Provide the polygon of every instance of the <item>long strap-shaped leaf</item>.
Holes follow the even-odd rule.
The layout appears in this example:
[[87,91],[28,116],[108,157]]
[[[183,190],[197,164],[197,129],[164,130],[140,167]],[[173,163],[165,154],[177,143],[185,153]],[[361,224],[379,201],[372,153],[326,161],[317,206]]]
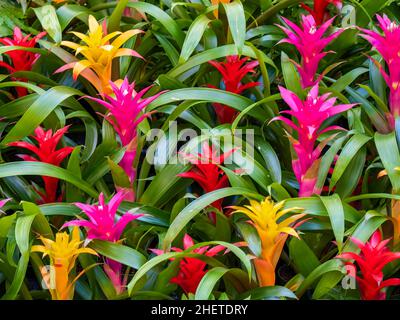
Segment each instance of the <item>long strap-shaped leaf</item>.
[[26,175],[34,175],[54,177],[59,179],[64,180],[74,185],[91,196],[97,198],[98,192],[89,184],[83,180],[77,177],[69,171],[59,167],[52,165],[40,162],[22,161],[12,162],[8,163],[0,164],[0,178],[15,176]]
[[222,3],[226,12],[227,17],[230,31],[235,44],[237,50],[237,54],[242,55],[242,49],[244,46],[245,37],[246,29],[246,22],[244,10],[243,6],[241,1],[236,0],[230,3]]
[[398,193],[400,190],[400,156],[399,149],[396,138],[395,132],[388,134],[381,134],[377,132],[374,137],[376,146],[380,157],[383,164],[386,170],[392,185],[394,193]]
[[336,242],[340,253],[342,248],[345,224],[344,213],[343,206],[340,197],[336,194],[330,196],[321,196],[320,198],[326,209],[327,210],[332,227],[333,232],[335,236]]
[[38,127],[57,106],[66,99],[74,95],[80,95],[79,91],[68,87],[58,86],[50,89],[39,97],[24,114],[2,141],[2,144],[6,144],[12,141],[18,140],[32,133],[36,127]]

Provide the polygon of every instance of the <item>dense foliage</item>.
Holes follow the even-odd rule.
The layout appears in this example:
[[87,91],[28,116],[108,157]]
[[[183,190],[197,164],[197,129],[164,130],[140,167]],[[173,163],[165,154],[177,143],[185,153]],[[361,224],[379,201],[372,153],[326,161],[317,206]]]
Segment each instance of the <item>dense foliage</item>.
[[397,1],[369,0],[342,1],[338,0],[192,0],[188,1],[84,0],[0,0],[0,152],[0,294],[3,299],[296,299],[398,299],[400,281],[400,197],[400,12]]

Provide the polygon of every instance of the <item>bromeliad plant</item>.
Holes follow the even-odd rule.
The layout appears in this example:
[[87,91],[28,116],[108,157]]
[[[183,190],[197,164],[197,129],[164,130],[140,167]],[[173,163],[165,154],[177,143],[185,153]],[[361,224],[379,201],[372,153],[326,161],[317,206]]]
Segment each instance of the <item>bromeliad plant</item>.
[[[182,156],[194,166],[190,171],[183,173],[177,175],[181,177],[192,179],[198,183],[205,193],[207,193],[227,187],[229,184],[228,177],[220,166],[228,158],[237,150],[233,149],[228,152],[218,155],[215,146],[211,145],[207,141],[202,144],[201,153],[196,154],[182,154]],[[210,205],[222,213],[223,211],[222,205],[223,199],[218,199]],[[209,216],[213,223],[216,223],[216,212],[211,212]]]
[[[7,63],[3,61],[0,61],[0,67],[4,67],[11,73],[22,71],[32,71],[33,66],[40,56],[40,54],[32,51],[26,51],[15,49],[11,50],[7,50],[6,53],[11,63]],[[22,47],[26,48],[31,49],[35,48],[37,41],[45,36],[47,32],[42,32],[32,38],[30,34],[24,36],[19,27],[15,27],[14,30],[13,38],[6,37],[0,38],[0,43],[7,47]],[[18,97],[25,96],[28,92],[26,88],[17,86],[15,89],[18,95]],[[15,80],[24,81],[27,80],[23,78],[19,78]]]
[[[240,58],[239,56],[227,56],[226,62],[210,61],[208,63],[218,70],[222,77],[222,82],[226,91],[238,94],[242,93],[248,89],[259,85],[259,82],[249,82],[245,84],[242,83],[242,79],[249,73],[253,73],[255,72],[254,68],[258,65],[258,61],[247,62],[249,57]],[[215,113],[220,124],[232,123],[236,117],[238,113],[236,110],[222,104],[214,103]],[[215,87],[211,85],[207,85],[210,87]]]
[[[133,185],[136,173],[133,163],[136,155],[137,141],[137,127],[150,113],[144,112],[146,107],[152,102],[160,96],[162,92],[150,97],[142,98],[152,87],[150,86],[138,92],[135,91],[135,83],[130,84],[126,77],[120,84],[109,82],[112,89],[113,96],[103,94],[106,101],[96,98],[86,97],[97,102],[109,110],[109,114],[105,115],[105,119],[112,125],[119,136],[122,146],[126,148],[124,155],[119,164],[123,168],[130,181]],[[134,194],[132,190],[129,196],[131,200],[134,200]]]
[[301,57],[301,64],[293,61],[300,75],[301,83],[302,87],[305,88],[316,85],[323,77],[324,73],[319,75],[317,74],[320,61],[328,54],[333,52],[331,51],[323,51],[327,46],[331,42],[339,36],[344,31],[342,29],[335,32],[326,37],[324,35],[333,22],[334,18],[331,18],[320,26],[312,15],[302,15],[301,20],[301,27],[282,16],[283,21],[287,24],[289,28],[278,25],[287,35],[289,37],[280,41],[280,43],[288,43],[294,45],[299,52]]
[[[67,126],[58,130],[53,135],[52,128],[46,131],[40,126],[34,130],[35,135],[30,136],[32,139],[36,140],[37,145],[26,141],[18,141],[10,142],[7,146],[23,148],[33,153],[36,157],[26,154],[19,154],[18,156],[25,161],[30,161],[46,163],[59,167],[65,158],[73,151],[73,147],[69,147],[69,146],[57,149],[57,147],[64,134],[67,132],[69,127]],[[59,180],[55,177],[43,175],[42,178],[44,182],[44,193],[36,188],[35,189],[41,198],[40,203],[49,203],[63,200],[62,199],[62,194],[57,195]]]
[[290,115],[296,119],[297,125],[291,120],[283,116],[276,117],[271,120],[280,120],[296,131],[298,136],[298,140],[288,133],[288,137],[295,152],[292,162],[293,170],[299,184],[299,197],[306,197],[315,194],[319,194],[323,191],[316,186],[319,170],[321,153],[333,136],[326,138],[315,147],[318,138],[324,133],[336,130],[344,130],[339,126],[329,126],[322,129],[322,124],[329,118],[352,108],[354,104],[335,105],[337,99],[330,96],[330,92],[319,97],[319,85],[317,84],[311,88],[304,102],[294,93],[282,87],[279,87],[282,97],[291,110],[287,111],[282,111],[281,113]]
[[292,215],[288,217],[286,215],[292,211],[302,209],[300,208],[291,208],[282,210],[284,202],[275,203],[268,197],[260,202],[254,200],[250,200],[250,204],[243,207],[237,206],[231,206],[236,210],[232,213],[243,213],[250,219],[250,223],[257,231],[261,245],[261,249],[260,254],[253,259],[254,264],[260,286],[274,286],[276,281],[275,271],[286,241],[289,235],[299,238],[298,234],[295,229],[302,223],[301,219],[306,215],[304,213]]
[[41,271],[43,276],[46,281],[46,285],[50,292],[53,300],[71,300],[74,295],[74,287],[80,276],[82,276],[85,270],[81,271],[77,276],[73,277],[77,258],[82,254],[87,254],[98,255],[95,251],[89,248],[82,247],[82,241],[80,239],[79,229],[74,227],[71,236],[64,232],[60,232],[56,234],[56,239],[54,240],[40,236],[40,239],[43,245],[36,245],[32,246],[32,252],[38,252],[43,253],[43,257],[49,256],[50,262],[50,271],[44,266]]
[[361,253],[357,254],[353,252],[347,252],[343,253],[336,258],[347,260],[346,265],[354,267],[356,262],[361,273],[361,276],[355,276],[360,289],[360,293],[363,300],[386,300],[386,294],[383,290],[387,287],[392,286],[396,286],[400,284],[400,278],[392,278],[383,280],[384,276],[383,270],[386,265],[393,261],[400,259],[400,252],[391,252],[387,246],[391,239],[382,240],[382,236],[380,231],[375,231],[370,240],[365,244],[356,238],[352,237],[351,241],[355,243],[361,251]]
[[366,29],[362,29],[362,33],[360,36],[366,39],[380,54],[386,63],[387,65],[388,72],[386,72],[384,67],[379,62],[372,58],[371,58],[378,67],[389,89],[389,99],[390,113],[385,114],[391,128],[394,129],[395,125],[395,120],[400,114],[400,54],[399,56],[400,46],[399,42],[400,38],[400,27],[396,21],[392,21],[385,15],[381,16],[377,15],[379,25],[383,32],[383,35],[375,31]]
[[[102,192],[99,197],[99,205],[90,205],[82,203],[75,203],[76,206],[82,210],[89,219],[89,221],[81,219],[77,220],[73,220],[65,223],[63,227],[74,226],[85,227],[87,230],[87,240],[91,240],[96,239],[113,242],[119,242],[123,232],[128,223],[142,216],[142,214],[136,214],[126,213],[119,218],[116,223],[116,214],[119,207],[126,195],[126,191],[120,191],[114,195],[106,205],[104,195]],[[122,264],[107,257],[104,266],[104,270],[107,274],[112,282],[118,294],[123,292],[126,282],[122,274]]]
[[[124,32],[117,31],[107,34],[106,23],[105,19],[101,26],[94,17],[90,15],[88,21],[89,27],[89,31],[88,35],[73,31],[72,33],[87,45],[83,45],[68,41],[63,41],[61,44],[74,50],[76,55],[81,54],[85,59],[76,62],[72,62],[58,69],[56,72],[61,72],[69,69],[73,69],[73,77],[75,81],[81,73],[87,69],[93,70],[99,80],[100,85],[95,88],[102,94],[106,94],[111,92],[110,83],[112,79],[112,63],[115,58],[126,56],[132,56],[142,58],[136,51],[128,48],[122,48],[122,45],[134,36],[135,36],[143,31],[135,29]],[[90,77],[88,80],[91,81]]]
[[[195,293],[201,281],[208,270],[204,269],[207,267],[207,263],[199,259],[195,258],[191,258],[183,258],[179,263],[178,274],[170,279],[170,282],[179,285],[182,289],[186,295],[193,294]],[[189,249],[194,246],[194,240],[186,233],[183,239],[183,250],[179,248],[173,247],[170,249],[174,252],[180,252],[188,250],[193,253],[201,255],[204,255],[208,257],[212,257],[216,255],[220,252],[225,249],[223,246],[216,246],[210,249],[209,246],[198,247],[192,250]],[[149,249],[154,253],[158,255],[164,254],[164,251],[157,249]]]
[[[400,282],[399,245],[400,241],[399,46],[399,14],[394,1],[360,1],[309,0],[305,1],[262,1],[220,0],[187,2],[165,1],[14,1],[0,0],[0,200],[0,238],[0,299],[110,299],[266,299],[398,299]],[[351,9],[348,16],[341,6]]]

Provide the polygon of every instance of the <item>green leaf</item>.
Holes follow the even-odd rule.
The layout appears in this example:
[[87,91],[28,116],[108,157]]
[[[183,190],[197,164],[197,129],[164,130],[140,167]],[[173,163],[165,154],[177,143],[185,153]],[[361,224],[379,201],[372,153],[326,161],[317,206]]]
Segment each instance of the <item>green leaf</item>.
[[229,28],[237,50],[237,54],[240,55],[242,54],[242,49],[244,46],[245,37],[246,33],[246,22],[244,10],[243,6],[241,1],[236,0],[232,2],[228,3],[221,2],[225,10],[228,21]]
[[16,213],[14,213],[14,214],[6,216],[1,217],[0,220],[0,238],[3,237],[3,238],[7,237],[8,233],[16,218]]
[[376,132],[374,137],[377,150],[391,182],[393,189],[394,193],[400,192],[400,155],[395,132],[388,134],[381,134]]
[[278,156],[270,144],[270,143],[258,136],[255,139],[255,144],[257,149],[261,154],[263,157],[265,161],[265,163],[273,181],[279,184],[281,183],[282,177],[281,167]]
[[352,83],[361,75],[369,71],[368,70],[367,68],[363,68],[359,67],[361,68],[356,68],[350,71],[342,76],[338,79],[331,85],[330,89],[337,92],[341,92]]
[[343,266],[341,261],[338,259],[333,259],[327,261],[316,268],[307,276],[296,291],[296,295],[300,298],[311,285],[318,279],[325,274],[332,271],[341,271]]
[[225,274],[225,273],[229,272],[229,269],[221,267],[215,267],[208,271],[207,272],[201,280],[197,288],[195,295],[195,299],[198,300],[208,300],[216,284]]
[[50,89],[43,94],[34,102],[13,127],[2,141],[2,144],[6,144],[12,141],[16,141],[32,133],[48,116],[61,102],[74,95],[80,95],[80,92],[71,88],[62,86],[58,86]]
[[30,236],[31,226],[37,214],[29,214],[18,218],[16,223],[15,232],[15,237],[17,245],[20,251],[21,255],[13,280],[5,295],[1,298],[4,300],[12,300],[16,298],[20,290],[23,283],[28,266],[30,250]]
[[108,20],[108,24],[107,28],[109,33],[113,32],[118,31],[120,30],[121,18],[123,14],[123,12],[127,6],[129,0],[119,0],[116,6]]
[[60,43],[62,40],[62,33],[60,24],[54,6],[50,5],[45,5],[40,7],[34,8],[33,9],[41,24],[43,28],[50,36],[56,43]]
[[65,4],[61,6],[56,10],[56,11],[61,28],[61,30],[64,30],[70,23],[74,18],[78,18],[83,20],[81,21],[87,21],[90,10],[89,11],[87,7],[77,5],[69,4]]
[[136,250],[126,246],[119,244],[106,241],[94,240],[90,242],[89,246],[97,252],[102,255],[119,262],[123,264],[131,267],[135,269],[139,269],[147,260],[144,255]]
[[343,243],[344,231],[345,225],[344,212],[342,203],[340,197],[336,194],[330,196],[319,196],[326,209],[328,213],[331,223],[333,232],[335,236],[336,242],[340,253]]
[[[295,207],[303,208],[305,214],[310,215],[322,216],[328,217],[328,213],[325,207],[320,198],[316,197],[312,197],[308,198],[291,198],[286,200],[284,204],[284,208],[287,209]],[[352,222],[353,224],[358,222],[362,218],[362,214],[360,213],[351,206],[347,204],[343,204],[344,213],[344,217],[346,221]]]
[[383,133],[387,133],[391,131],[390,130],[388,123],[384,116],[381,112],[377,110],[377,108],[366,99],[357,92],[349,87],[345,87],[347,88],[345,89],[355,101],[356,102],[360,103],[362,108],[370,119],[373,124],[377,129],[378,130]]
[[345,170],[349,165],[352,160],[359,151],[371,138],[367,136],[360,133],[358,133],[351,137],[350,139],[343,148],[337,161],[333,171],[332,176],[329,187],[330,191],[334,187],[345,171]]
[[293,236],[289,243],[289,253],[295,267],[295,269],[305,277],[306,277],[316,268],[320,265],[320,263],[317,257],[312,250],[307,244],[304,240],[300,240],[294,237]]
[[304,96],[303,95],[303,90],[301,86],[300,78],[295,66],[291,60],[289,58],[286,53],[282,51],[281,54],[281,61],[282,71],[285,83],[286,88],[291,91],[295,93],[300,97]]
[[181,53],[179,59],[179,63],[183,63],[187,61],[187,60],[191,55],[199,43],[208,25],[211,20],[207,18],[207,16],[203,14],[198,16],[193,22],[190,26],[183,44]]
[[91,187],[88,183],[72,174],[68,171],[62,168],[52,165],[45,163],[39,162],[21,161],[19,162],[13,162],[0,164],[0,178],[15,176],[32,175],[47,176],[54,177],[59,179],[64,180],[74,185],[91,196],[97,198],[98,194],[96,190]]
[[[221,90],[208,88],[185,88],[169,91],[161,95],[158,99],[153,102],[147,107],[147,111],[151,111],[163,105],[167,104],[176,103],[176,101],[187,100],[195,100],[208,101],[214,103],[219,103],[227,105],[231,107],[240,111],[244,110],[248,106],[252,104],[251,100],[242,96],[236,94]],[[247,113],[250,115],[258,119],[264,119],[269,116],[262,110],[255,110],[253,109]]]
[[[145,191],[140,199],[140,202],[148,205],[155,206],[159,204],[168,199],[178,191],[180,190],[176,188],[177,183],[182,179],[176,175],[188,171],[189,166],[168,164],[164,167],[155,177]],[[161,189],[164,192],[160,192]]]

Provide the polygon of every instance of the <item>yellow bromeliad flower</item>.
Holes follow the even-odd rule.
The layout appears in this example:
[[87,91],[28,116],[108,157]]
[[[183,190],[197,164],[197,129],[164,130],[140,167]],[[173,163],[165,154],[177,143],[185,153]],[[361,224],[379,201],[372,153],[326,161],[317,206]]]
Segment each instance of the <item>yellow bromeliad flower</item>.
[[283,219],[284,215],[294,210],[298,210],[302,208],[292,208],[281,210],[284,205],[284,201],[275,204],[268,196],[264,201],[259,202],[254,200],[250,200],[250,204],[243,207],[233,206],[232,208],[236,210],[232,213],[240,212],[245,214],[251,219],[251,223],[257,230],[261,243],[261,254],[253,260],[257,274],[260,286],[271,286],[275,285],[275,269],[287,238],[290,235],[299,237],[295,229],[297,226],[293,226],[298,220],[305,216],[305,214],[296,214]]
[[88,20],[89,24],[89,31],[88,35],[77,32],[70,32],[83,41],[86,45],[79,44],[69,41],[62,41],[60,44],[75,50],[75,55],[81,54],[85,59],[67,64],[56,71],[59,72],[73,68],[73,77],[75,81],[79,75],[88,68],[94,71],[99,80],[100,86],[95,84],[97,90],[101,93],[111,93],[111,89],[110,84],[112,72],[112,62],[114,58],[125,56],[134,56],[140,58],[144,58],[134,50],[127,48],[120,48],[124,43],[131,38],[136,35],[144,31],[135,29],[124,32],[116,31],[107,35],[106,24],[100,25],[93,16],[90,15]]
[[85,270],[73,279],[70,279],[70,274],[74,269],[76,260],[79,255],[85,253],[97,255],[95,251],[89,248],[80,247],[83,241],[80,241],[79,228],[75,227],[72,232],[71,240],[67,232],[57,232],[55,241],[45,238],[41,236],[39,237],[43,244],[44,245],[33,245],[31,251],[34,252],[42,252],[44,257],[48,255],[50,259],[50,270],[48,271],[43,268],[42,270],[42,275],[48,287],[53,300],[69,300],[73,298],[74,289],[74,285],[77,279],[83,274]]

